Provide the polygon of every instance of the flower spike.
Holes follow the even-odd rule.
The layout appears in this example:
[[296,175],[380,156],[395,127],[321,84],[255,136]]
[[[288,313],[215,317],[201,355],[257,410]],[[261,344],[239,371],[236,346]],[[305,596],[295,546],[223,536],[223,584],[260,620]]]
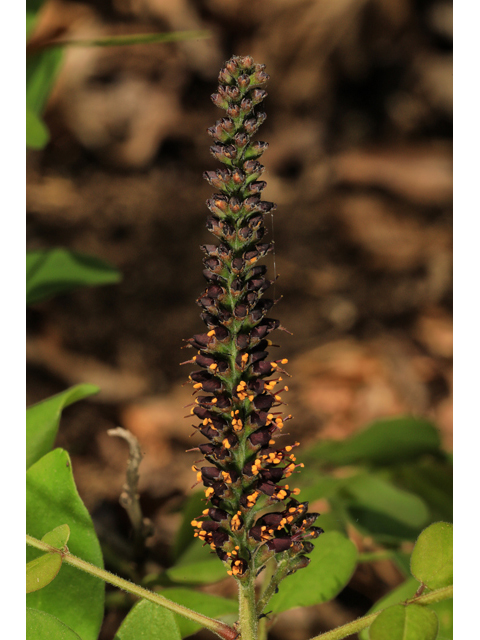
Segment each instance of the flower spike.
[[[291,450],[300,443],[277,448],[274,441],[291,415],[284,416],[278,408],[284,405],[281,394],[289,390],[281,384],[287,359],[271,360],[268,352],[270,332],[281,327],[279,322],[267,315],[275,301],[263,296],[272,282],[265,277],[266,267],[258,262],[273,250],[273,245],[263,241],[265,234],[264,216],[275,209],[276,204],[260,199],[267,182],[260,179],[265,170],[259,159],[269,146],[266,142],[251,140],[267,117],[259,107],[267,95],[265,86],[269,78],[263,65],[255,64],[253,58],[233,56],[219,73],[219,88],[212,96],[213,103],[227,114],[207,130],[213,141],[210,152],[225,168],[205,172],[204,177],[217,192],[206,202],[211,214],[207,221],[207,228],[220,242],[203,246],[206,289],[197,300],[207,331],[194,336],[186,342],[198,352],[190,361],[201,367],[188,376],[194,388],[195,400],[191,412],[199,421],[194,428],[207,440],[198,447],[206,459],[205,466],[193,466],[198,480],[205,486],[205,499],[210,503],[201,516],[192,521],[196,536],[209,545],[226,565],[229,574],[241,581],[259,572],[271,557],[289,566],[285,575],[309,564],[306,555],[314,548],[310,541],[319,536],[322,529],[312,526],[318,514],[308,512],[308,503],[295,500],[300,491],[284,481],[304,465],[298,464]],[[273,504],[281,508],[275,512],[268,511]]]

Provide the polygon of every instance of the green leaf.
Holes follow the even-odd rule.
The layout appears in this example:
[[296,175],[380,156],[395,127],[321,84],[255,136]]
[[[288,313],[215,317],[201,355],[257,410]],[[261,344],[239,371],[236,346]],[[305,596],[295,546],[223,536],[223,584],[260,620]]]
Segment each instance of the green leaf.
[[[169,588],[161,591],[161,595],[177,603],[188,607],[206,616],[221,620],[229,624],[233,624],[238,617],[238,601],[219,597],[187,589],[177,588]],[[182,638],[189,636],[201,629],[201,625],[180,615],[175,614],[175,618]]]
[[415,458],[428,453],[434,454],[439,452],[441,443],[438,431],[432,423],[424,419],[405,416],[380,420],[373,423],[363,431],[344,441],[329,441],[320,443],[309,450],[307,456],[322,462],[333,464],[339,466],[360,463],[367,463],[377,465],[397,464],[405,460],[410,462]]
[[70,534],[70,529],[66,523],[57,527],[43,536],[41,540],[45,543],[49,545],[58,549],[63,550],[68,541]]
[[26,0],[26,31],[27,39],[31,32],[32,32],[37,20],[37,14],[44,1],[45,0]]
[[389,543],[405,540],[414,540],[428,519],[428,510],[422,499],[415,495],[398,488],[380,477],[370,474],[352,476],[344,483],[343,494],[345,498],[344,503],[352,523],[365,535],[372,535],[378,541]]
[[348,583],[356,566],[357,552],[355,544],[338,532],[328,532],[320,536],[315,544],[315,549],[309,556],[311,560],[310,565],[305,569],[301,569],[280,583],[279,593],[272,598],[268,608],[278,613],[289,609],[323,603],[335,597]]
[[36,404],[27,409],[26,420],[26,463],[27,469],[44,455],[50,451],[54,443],[58,430],[62,410],[71,404],[98,392],[99,388],[88,384],[80,384]]
[[44,50],[40,53],[28,57],[26,67],[26,103],[37,115],[41,115],[43,111],[58,73],[62,59],[62,51],[58,48],[53,47]]
[[176,535],[173,547],[173,556],[175,560],[178,560],[183,553],[188,549],[195,539],[193,535],[193,530],[191,522],[194,518],[199,517],[205,507],[205,496],[203,490],[192,494],[186,502],[182,510],[183,516],[181,524]]
[[370,640],[435,640],[438,632],[438,619],[434,611],[422,606],[414,604],[406,606],[398,604],[388,608],[379,615],[372,624],[369,632]]
[[97,286],[120,282],[121,274],[108,263],[94,256],[59,248],[50,250],[39,250],[28,252],[26,265],[27,277],[27,305],[34,303],[60,293],[65,293],[81,286]]
[[[405,601],[413,597],[420,585],[414,578],[410,577],[404,582],[375,603],[366,615],[385,609],[391,606]],[[369,629],[365,629],[359,632],[359,640],[369,640]]]
[[437,615],[439,622],[438,640],[453,640],[453,598],[429,605],[430,609],[434,610]]
[[200,560],[195,562],[187,563],[180,562],[176,565],[168,569],[165,573],[170,580],[175,583],[198,585],[215,583],[227,577],[226,570],[224,566],[217,556],[209,558],[208,557],[204,560]]
[[38,610],[27,607],[26,614],[26,640],[82,640],[79,635],[62,622],[52,615]]
[[47,553],[33,560],[26,565],[26,593],[31,593],[40,590],[52,582],[59,572],[62,564],[62,559],[59,553]]
[[41,149],[45,147],[51,137],[45,124],[41,118],[27,105],[26,110],[26,146],[35,149]]
[[[39,539],[47,532],[67,522],[71,532],[69,547],[71,553],[103,569],[103,562],[99,543],[90,517],[78,494],[73,478],[70,458],[64,450],[56,449],[43,457],[28,470],[26,483],[27,533]],[[28,606],[50,613],[69,626],[85,640],[96,640],[103,619],[104,583],[96,578],[75,568],[65,564],[56,579],[43,589],[27,596]],[[28,546],[27,551],[27,562],[39,556],[38,550]]]
[[416,578],[430,589],[436,589],[448,586],[453,584],[453,524],[444,522],[438,522],[431,525],[421,533],[415,545],[411,559],[411,572]]
[[427,504],[430,510],[432,521],[453,521],[453,467],[451,462],[432,459],[428,459],[415,464],[408,464],[396,469],[393,475],[395,482],[407,490],[420,496]]
[[343,485],[343,479],[335,478],[321,472],[312,466],[306,466],[296,483],[301,490],[302,501],[306,500],[310,502],[318,499],[327,498],[335,494]]
[[400,550],[393,551],[393,559],[397,567],[402,574],[406,578],[410,577],[410,564],[411,554],[404,552]]
[[149,601],[143,600],[136,604],[131,610],[123,622],[113,640],[181,640],[181,636],[176,622],[173,613],[166,609]]

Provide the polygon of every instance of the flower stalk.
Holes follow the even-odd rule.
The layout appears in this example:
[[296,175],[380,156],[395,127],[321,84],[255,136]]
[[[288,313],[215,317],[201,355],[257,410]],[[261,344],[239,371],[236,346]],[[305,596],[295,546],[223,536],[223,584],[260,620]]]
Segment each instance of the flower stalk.
[[[204,275],[207,281],[205,292],[197,299],[207,331],[186,341],[198,353],[188,362],[201,367],[189,375],[196,397],[190,414],[198,420],[193,426],[207,441],[197,447],[209,465],[193,466],[198,482],[202,482],[209,505],[192,523],[197,537],[210,546],[224,563],[228,573],[238,581],[240,605],[240,630],[242,640],[254,640],[257,636],[258,617],[283,578],[308,564],[307,554],[313,550],[312,540],[323,531],[312,525],[319,514],[308,513],[308,503],[295,500],[299,490],[284,482],[300,469],[293,451],[298,442],[279,447],[276,442],[291,415],[284,416],[282,394],[289,389],[283,382],[285,359],[271,360],[268,350],[273,344],[267,336],[276,329],[283,329],[278,320],[266,316],[275,302],[263,296],[273,282],[266,278],[266,266],[259,262],[273,250],[273,244],[264,242],[265,231],[264,216],[275,209],[274,203],[260,199],[266,183],[259,179],[265,171],[259,159],[269,146],[266,142],[251,140],[267,116],[259,108],[267,94],[264,88],[268,79],[264,65],[255,64],[252,58],[233,56],[219,73],[219,88],[212,96],[213,103],[227,114],[207,130],[213,141],[210,153],[226,167],[205,173],[204,177],[218,192],[206,202],[211,213],[206,226],[219,243],[204,245]],[[278,568],[257,607],[254,588],[255,578],[271,558]]]

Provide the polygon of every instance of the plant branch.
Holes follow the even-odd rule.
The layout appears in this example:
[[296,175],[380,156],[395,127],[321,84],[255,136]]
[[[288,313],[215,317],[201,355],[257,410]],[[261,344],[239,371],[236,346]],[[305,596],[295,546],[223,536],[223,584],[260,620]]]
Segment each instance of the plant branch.
[[152,592],[129,581],[119,577],[105,570],[99,568],[71,554],[67,549],[61,550],[55,548],[27,534],[26,539],[27,544],[44,552],[61,554],[63,562],[64,562],[117,587],[125,591],[152,602],[193,621],[212,631],[225,640],[235,640],[237,635],[233,628],[226,624],[203,615],[170,600],[157,593]]
[[145,540],[153,534],[153,526],[150,520],[144,519],[139,500],[138,488],[139,476],[139,467],[143,457],[138,440],[132,433],[125,429],[118,427],[107,431],[108,435],[120,437],[128,443],[129,449],[129,457],[127,465],[126,478],[122,493],[119,499],[120,504],[126,511],[130,520],[134,532],[135,546],[139,553],[144,547]]
[[257,604],[257,616],[260,616],[263,612],[266,606],[271,598],[275,593],[278,586],[281,581],[285,576],[285,572],[287,569],[287,563],[280,561],[277,566],[268,584],[264,590]]
[[[332,630],[321,634],[310,639],[311,640],[341,640],[370,626],[384,609],[363,617]],[[405,605],[412,604],[427,605],[442,601],[453,597],[453,586],[448,586],[410,599],[404,602]]]
[[[260,594],[261,599],[262,598],[271,581],[276,568],[276,564],[273,558],[266,564],[264,579],[262,583]],[[258,626],[258,640],[266,640],[268,633],[268,627],[267,623],[269,623],[267,616],[263,616],[263,617],[259,619]]]

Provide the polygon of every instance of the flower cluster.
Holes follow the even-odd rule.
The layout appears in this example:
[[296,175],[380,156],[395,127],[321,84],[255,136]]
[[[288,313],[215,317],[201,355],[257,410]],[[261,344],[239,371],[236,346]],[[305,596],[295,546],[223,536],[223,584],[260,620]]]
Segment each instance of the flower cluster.
[[[200,421],[194,427],[208,440],[198,447],[210,466],[194,466],[198,482],[204,483],[206,499],[213,505],[193,521],[196,536],[209,545],[227,565],[229,574],[241,580],[251,571],[258,572],[272,556],[287,562],[289,573],[309,564],[305,555],[313,549],[311,541],[323,531],[313,525],[318,514],[307,512],[308,504],[296,501],[299,490],[284,482],[304,464],[297,464],[293,451],[299,442],[278,448],[276,441],[290,415],[284,416],[280,408],[283,404],[281,395],[289,389],[282,384],[287,359],[271,360],[267,350],[272,344],[268,337],[273,330],[282,328],[277,320],[266,317],[274,302],[262,296],[273,282],[266,278],[266,266],[258,263],[273,249],[273,244],[262,242],[265,235],[264,215],[275,209],[274,203],[262,201],[260,194],[267,184],[260,179],[265,167],[257,160],[269,146],[264,142],[252,142],[252,137],[266,118],[265,113],[256,110],[267,94],[264,88],[268,78],[263,65],[255,64],[252,57],[234,57],[228,61],[220,72],[218,92],[212,95],[213,103],[227,112],[208,132],[214,141],[209,150],[226,168],[205,172],[204,177],[218,192],[206,202],[211,214],[206,227],[220,242],[203,246],[207,288],[198,300],[207,331],[186,341],[199,352],[190,361],[201,368],[189,375],[196,397],[191,413]],[[282,504],[282,510],[271,512],[275,504]]]

